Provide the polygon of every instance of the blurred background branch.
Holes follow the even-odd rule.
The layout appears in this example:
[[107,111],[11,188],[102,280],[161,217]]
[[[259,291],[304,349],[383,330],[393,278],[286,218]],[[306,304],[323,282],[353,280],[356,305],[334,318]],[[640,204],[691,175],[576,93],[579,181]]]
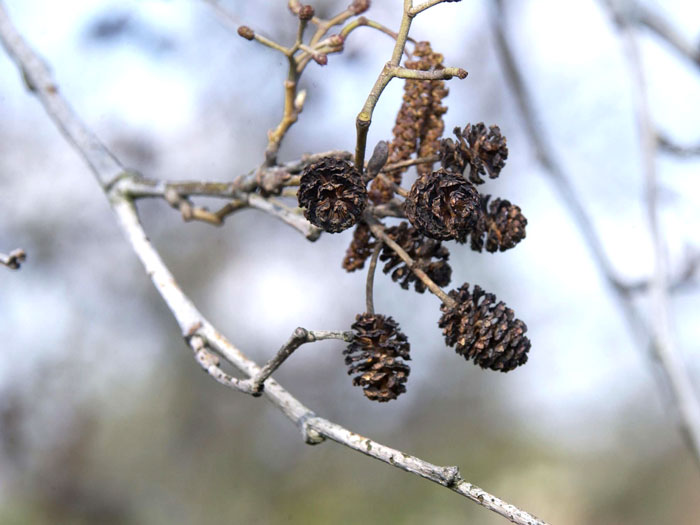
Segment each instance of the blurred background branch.
[[[649,365],[659,369],[660,392],[665,396],[668,391],[672,394],[668,400],[672,413],[676,414],[677,423],[693,457],[700,468],[700,403],[685,367],[677,358],[671,342],[667,296],[669,289],[664,241],[657,217],[657,186],[655,170],[656,141],[647,105],[640,59],[632,37],[624,33],[633,77],[643,170],[646,183],[645,197],[655,255],[654,275],[650,280],[650,292],[653,296],[654,312],[649,317],[655,321],[647,325],[634,303],[630,291],[615,274],[612,263],[606,254],[599,235],[563,168],[553,156],[551,145],[546,143],[546,130],[540,126],[535,107],[529,95],[524,75],[519,66],[505,28],[509,18],[504,0],[495,0],[492,18],[500,58],[537,157],[578,225],[602,276],[606,280],[629,327],[631,333],[639,342],[642,348],[651,348]],[[620,22],[625,31],[629,32],[627,22]]]
[[20,249],[15,249],[8,254],[0,253],[0,264],[5,266],[11,269],[19,269],[22,263],[26,260],[26,254],[24,250]]

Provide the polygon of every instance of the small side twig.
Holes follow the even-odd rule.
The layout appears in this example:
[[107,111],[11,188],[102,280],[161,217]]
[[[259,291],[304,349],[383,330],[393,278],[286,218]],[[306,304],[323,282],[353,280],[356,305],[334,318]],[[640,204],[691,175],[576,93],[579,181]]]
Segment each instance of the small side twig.
[[312,331],[298,326],[294,331],[286,343],[280,349],[275,356],[262,367],[259,372],[249,379],[245,381],[245,388],[250,388],[250,392],[255,396],[261,395],[263,391],[265,381],[279,368],[294,351],[304,344],[329,339],[338,339],[348,342],[352,340],[353,332],[316,331]]
[[455,300],[450,297],[421,269],[416,266],[415,262],[406,251],[387,234],[382,223],[365,210],[363,218],[376,238],[384,243],[396,253],[404,262],[413,273],[425,284],[427,288],[443,302],[447,307],[454,308],[456,305]]
[[432,156],[415,158],[386,165],[382,170],[382,172],[389,172],[397,170],[401,170],[408,167],[421,164],[432,164],[439,161],[441,159],[437,154]]
[[0,265],[3,265],[10,269],[16,270],[20,268],[22,263],[26,260],[26,252],[22,249],[15,249],[8,254],[0,253]]
[[373,299],[374,281],[378,257],[380,253],[383,243],[380,239],[375,244],[369,264],[366,281],[366,312],[370,314],[374,314],[374,303]]

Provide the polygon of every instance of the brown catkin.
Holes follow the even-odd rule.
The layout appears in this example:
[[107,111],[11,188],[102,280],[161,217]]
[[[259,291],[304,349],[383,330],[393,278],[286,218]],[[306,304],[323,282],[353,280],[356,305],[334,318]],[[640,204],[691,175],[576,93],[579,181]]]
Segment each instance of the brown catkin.
[[353,272],[364,267],[365,262],[371,255],[376,242],[373,238],[370,230],[366,223],[360,222],[356,227],[353,233],[353,238],[349,247],[343,260],[342,267],[349,272]]
[[[439,140],[444,130],[443,116],[448,109],[442,105],[442,100],[449,93],[443,80],[418,80],[406,79],[404,86],[403,101],[396,118],[392,141],[389,145],[389,164],[409,160],[416,152],[420,157],[437,154],[439,147]],[[420,42],[415,45],[414,55],[415,59],[405,62],[405,68],[424,71],[443,69],[441,54],[433,52],[429,42]],[[394,195],[393,186],[379,178],[374,180],[370,188],[370,199],[376,203],[388,202]],[[400,184],[404,170],[392,170],[387,175],[396,184]],[[421,164],[418,168],[420,174],[432,172],[432,164]]]

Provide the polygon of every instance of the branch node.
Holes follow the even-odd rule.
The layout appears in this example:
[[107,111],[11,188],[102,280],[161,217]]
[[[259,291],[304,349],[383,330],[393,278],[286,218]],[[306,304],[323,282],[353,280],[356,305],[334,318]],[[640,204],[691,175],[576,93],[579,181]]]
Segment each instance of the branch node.
[[311,427],[311,423],[309,420],[316,417],[314,413],[310,412],[303,415],[299,420],[299,426],[305,443],[309,445],[316,445],[324,442],[326,438],[319,432],[315,429]]
[[459,467],[455,466],[448,466],[443,468],[443,472],[440,474],[443,480],[446,487],[451,487],[457,484],[461,479]]

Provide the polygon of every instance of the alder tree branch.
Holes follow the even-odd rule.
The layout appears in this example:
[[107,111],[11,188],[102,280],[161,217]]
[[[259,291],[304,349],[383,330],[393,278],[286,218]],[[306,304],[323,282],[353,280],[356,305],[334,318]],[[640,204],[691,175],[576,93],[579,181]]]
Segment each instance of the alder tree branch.
[[[261,378],[264,370],[226,339],[197,309],[189,298],[181,289],[148,238],[141,224],[130,189],[139,176],[124,169],[117,159],[87,128],[62,98],[48,69],[29,46],[10,21],[2,1],[0,0],[0,39],[22,74],[26,76],[47,113],[54,121],[66,138],[84,158],[107,197],[125,236],[175,319],[183,336],[195,354],[196,361],[219,383],[238,391],[254,394],[251,378]],[[359,452],[442,485],[517,524],[528,525],[547,525],[543,521],[463,480],[457,467],[441,467],[375,442],[316,415],[272,378],[267,378],[264,383],[264,395],[299,428],[305,441],[310,444],[320,443],[328,438]],[[244,377],[237,378],[225,373],[219,366],[217,354],[231,363]]]
[[[494,0],[491,18],[497,48],[505,75],[512,91],[537,160],[556,189],[582,235],[601,276],[607,284],[639,347],[648,350],[649,361],[662,396],[668,399],[668,392],[677,393],[668,401],[674,410],[677,424],[694,458],[700,463],[700,451],[696,445],[700,430],[695,421],[695,408],[688,412],[679,410],[680,404],[698,404],[694,398],[678,397],[677,392],[686,392],[687,377],[681,380],[681,384],[675,384],[678,379],[678,370],[674,363],[670,370],[663,361],[658,361],[657,349],[653,343],[653,334],[633,300],[631,291],[618,277],[604,249],[602,241],[571,182],[565,170],[552,154],[553,150],[546,140],[546,133],[536,116],[536,110],[511,44],[508,39],[505,27],[507,18],[504,0]],[[689,431],[693,434],[692,440],[688,439]]]
[[372,253],[369,264],[366,279],[366,313],[373,314],[375,313],[374,306],[374,280],[378,257],[380,253],[383,243],[381,240],[377,240]]
[[26,260],[26,252],[22,249],[15,249],[8,254],[0,253],[0,265],[5,266],[10,269],[16,270],[20,268],[22,263]]

